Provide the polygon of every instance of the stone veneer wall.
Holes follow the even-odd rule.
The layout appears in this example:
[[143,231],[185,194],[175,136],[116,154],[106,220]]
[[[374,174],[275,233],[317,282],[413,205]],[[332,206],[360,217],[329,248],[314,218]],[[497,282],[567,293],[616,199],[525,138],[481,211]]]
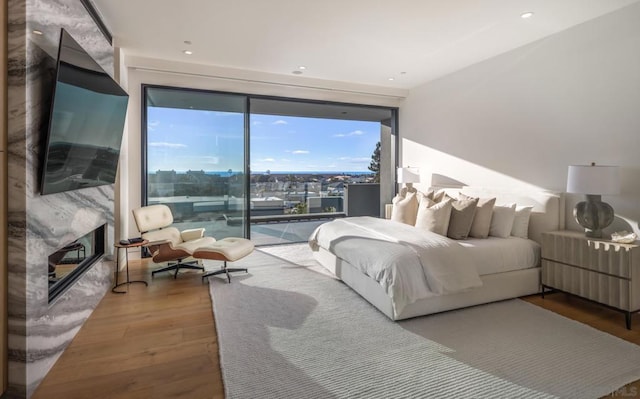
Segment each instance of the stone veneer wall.
[[[7,398],[29,398],[49,370],[110,287],[112,275],[112,262],[104,258],[96,264],[71,288],[52,305],[48,305],[47,255],[103,224],[108,224],[106,250],[112,254],[114,230],[114,189],[112,185],[43,196],[39,194],[39,174],[42,141],[45,136],[60,28],[64,27],[109,73],[113,74],[113,49],[79,0],[8,0],[8,224],[8,279],[9,387]],[[34,35],[33,30],[40,30],[44,35]]]

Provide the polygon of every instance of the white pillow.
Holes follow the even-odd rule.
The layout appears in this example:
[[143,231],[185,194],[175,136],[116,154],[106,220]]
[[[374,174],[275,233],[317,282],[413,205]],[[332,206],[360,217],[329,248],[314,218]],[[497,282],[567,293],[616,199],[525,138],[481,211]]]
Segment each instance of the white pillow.
[[415,192],[409,192],[405,196],[397,195],[392,199],[393,206],[391,216],[391,220],[411,225],[415,225],[418,207],[418,201]]
[[530,217],[532,210],[533,206],[517,206],[515,210],[515,215],[513,224],[511,232],[511,236],[523,238],[528,238],[528,229]]
[[490,236],[506,238],[510,236],[514,221],[516,204],[505,205],[507,206],[494,206],[489,233]]
[[425,197],[424,197],[419,204],[415,226],[419,228],[434,232],[446,237],[452,210],[452,200],[450,199],[443,200],[442,202],[437,203]]

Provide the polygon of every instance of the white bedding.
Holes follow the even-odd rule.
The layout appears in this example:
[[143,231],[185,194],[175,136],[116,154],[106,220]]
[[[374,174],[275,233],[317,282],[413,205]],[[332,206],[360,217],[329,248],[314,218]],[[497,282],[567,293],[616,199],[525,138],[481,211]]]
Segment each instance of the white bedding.
[[354,218],[337,219],[319,226],[310,237],[309,242],[312,249],[317,251],[321,247],[335,254],[378,282],[392,299],[395,310],[398,314],[406,305],[426,297],[461,292],[482,285],[474,260],[461,244],[445,237],[401,223],[370,217],[352,217]]
[[515,237],[504,238],[492,237],[484,239],[471,239],[458,241],[461,245],[470,250],[474,259],[478,274],[481,276],[491,274],[530,268],[539,266],[540,262],[540,245],[532,240]]

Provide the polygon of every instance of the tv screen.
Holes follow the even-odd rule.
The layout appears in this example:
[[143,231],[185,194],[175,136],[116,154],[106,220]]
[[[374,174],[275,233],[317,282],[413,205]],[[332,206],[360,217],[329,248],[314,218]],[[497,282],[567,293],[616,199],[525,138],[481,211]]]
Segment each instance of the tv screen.
[[58,53],[56,77],[51,108],[41,184],[41,195],[115,183],[116,173],[128,101],[128,95],[66,31],[62,28]]

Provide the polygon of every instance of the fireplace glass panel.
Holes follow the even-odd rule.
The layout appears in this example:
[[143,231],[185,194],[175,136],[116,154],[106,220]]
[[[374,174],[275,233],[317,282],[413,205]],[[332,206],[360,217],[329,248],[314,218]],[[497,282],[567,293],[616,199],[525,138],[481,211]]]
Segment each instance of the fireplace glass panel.
[[65,291],[77,281],[82,275],[86,271],[104,254],[104,231],[105,225],[79,238],[59,249],[48,256],[48,273],[49,303]]

